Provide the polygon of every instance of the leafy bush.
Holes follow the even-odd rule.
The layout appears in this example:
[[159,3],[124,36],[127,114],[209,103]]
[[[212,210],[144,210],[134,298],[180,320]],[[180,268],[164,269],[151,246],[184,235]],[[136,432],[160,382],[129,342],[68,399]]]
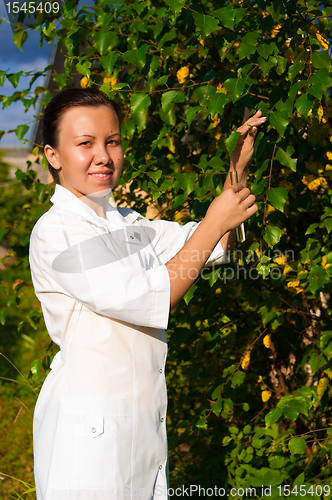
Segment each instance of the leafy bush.
[[[94,6],[80,8],[71,0],[62,4],[63,15],[58,21],[45,13],[39,18],[41,39],[49,42],[57,36],[59,46],[66,56],[63,73],[52,74],[60,89],[71,85],[74,74],[81,74],[81,86],[99,88],[122,105],[125,169],[114,195],[118,201],[143,213],[153,204],[163,218],[184,222],[202,219],[211,200],[220,193],[229,165],[229,154],[238,137],[231,131],[240,125],[245,106],[261,110],[268,119],[266,129],[257,134],[254,160],[250,168],[249,183],[261,209],[246,225],[248,239],[230,254],[230,264],[204,271],[173,314],[169,324],[169,353],[167,374],[169,395],[168,428],[170,455],[170,486],[194,485],[209,488],[241,488],[234,498],[246,496],[245,488],[256,488],[256,498],[263,498],[262,487],[272,487],[270,498],[279,498],[290,487],[294,495],[331,498],[327,487],[331,484],[332,422],[331,418],[332,338],[331,311],[329,306],[332,271],[331,231],[332,227],[331,190],[332,152],[331,58],[329,51],[332,7],[326,2],[244,0],[234,3],[226,0],[193,2],[180,0],[151,1],[96,2]],[[38,184],[31,169],[26,174],[18,173],[34,198],[38,192],[40,205],[31,207],[28,223],[33,222],[48,205],[50,187]],[[17,310],[9,300],[0,313],[3,325],[19,326],[18,311],[23,315],[25,308]],[[23,97],[27,107],[34,104],[43,89],[38,88],[32,96],[28,90],[1,98],[4,106]],[[27,272],[27,253],[20,244],[15,251]],[[30,308],[38,331],[43,332],[39,309]],[[26,37],[19,29],[14,36],[18,46]],[[2,83],[13,76],[2,70]],[[46,91],[42,102],[47,103],[51,96]],[[29,278],[20,285],[29,290]]]

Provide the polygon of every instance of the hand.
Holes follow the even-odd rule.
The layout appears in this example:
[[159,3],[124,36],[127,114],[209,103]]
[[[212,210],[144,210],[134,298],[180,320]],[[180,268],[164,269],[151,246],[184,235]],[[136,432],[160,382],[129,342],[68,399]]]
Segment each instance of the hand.
[[250,194],[250,190],[239,183],[237,183],[226,189],[219,196],[213,200],[208,209],[204,221],[214,226],[215,230],[219,232],[220,237],[229,231],[237,227],[252,216],[259,209],[255,203],[254,205],[255,195]]
[[246,106],[242,126],[236,130],[241,133],[236,146],[231,155],[231,169],[237,170],[240,176],[249,164],[253,154],[255,137],[257,133],[257,127],[266,122],[266,117],[261,117],[262,113],[260,109],[249,119],[249,110]]

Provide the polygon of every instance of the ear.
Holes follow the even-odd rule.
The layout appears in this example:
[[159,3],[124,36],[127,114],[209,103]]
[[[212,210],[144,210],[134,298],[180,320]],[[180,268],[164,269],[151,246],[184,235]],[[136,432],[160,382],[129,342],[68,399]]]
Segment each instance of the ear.
[[56,169],[60,169],[61,167],[60,160],[59,162],[57,151],[49,145],[47,145],[49,144],[45,145],[44,150],[45,155],[49,163],[52,167]]

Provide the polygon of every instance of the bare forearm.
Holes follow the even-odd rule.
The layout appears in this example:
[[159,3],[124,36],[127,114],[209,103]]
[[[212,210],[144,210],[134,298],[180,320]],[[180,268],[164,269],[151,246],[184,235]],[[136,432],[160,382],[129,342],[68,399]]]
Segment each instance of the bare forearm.
[[200,272],[220,239],[220,231],[217,231],[215,227],[205,220],[203,220],[188,241],[182,248],[166,265],[169,273],[170,279],[171,294],[170,303],[171,309],[177,305],[177,304],[197,279]]
[[[221,236],[220,242],[225,252],[228,253],[233,249],[236,238],[236,230],[234,229]],[[238,175],[238,182],[245,187],[247,186],[247,173],[245,169],[241,171],[237,171]],[[229,188],[231,184],[230,174],[228,173],[226,180],[223,187],[223,190]],[[230,171],[234,169],[231,161],[231,166]]]

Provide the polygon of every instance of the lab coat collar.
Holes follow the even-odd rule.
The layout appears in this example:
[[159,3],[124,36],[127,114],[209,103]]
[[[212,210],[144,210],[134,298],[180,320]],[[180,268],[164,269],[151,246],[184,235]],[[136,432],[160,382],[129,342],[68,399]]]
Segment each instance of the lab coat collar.
[[[55,205],[59,206],[68,211],[78,215],[85,220],[99,226],[105,227],[106,220],[98,216],[95,211],[66,188],[58,184],[56,184],[54,193],[50,200]],[[121,208],[113,207],[105,198],[105,214],[108,220],[112,221],[112,216],[116,213],[128,223],[132,223],[140,217],[140,214],[128,208]]]

